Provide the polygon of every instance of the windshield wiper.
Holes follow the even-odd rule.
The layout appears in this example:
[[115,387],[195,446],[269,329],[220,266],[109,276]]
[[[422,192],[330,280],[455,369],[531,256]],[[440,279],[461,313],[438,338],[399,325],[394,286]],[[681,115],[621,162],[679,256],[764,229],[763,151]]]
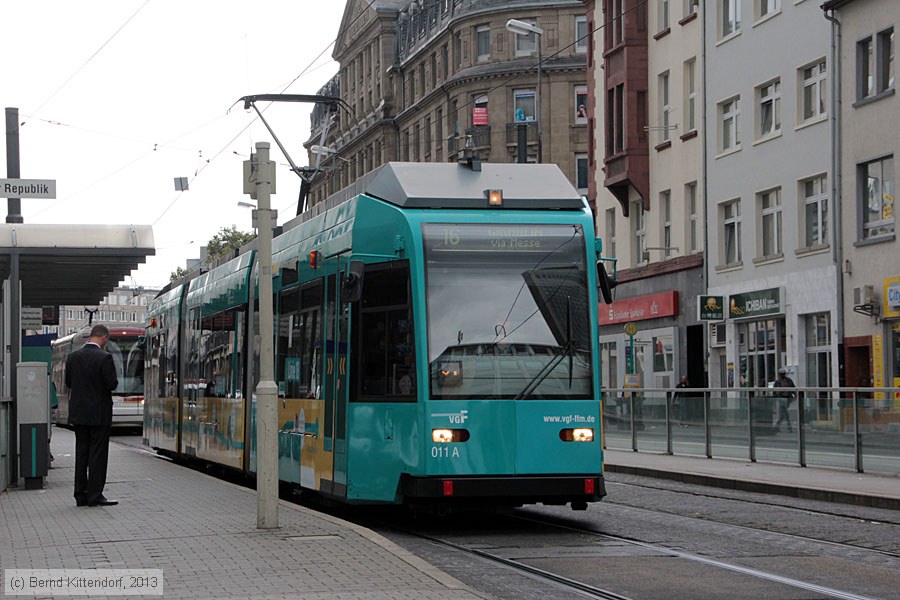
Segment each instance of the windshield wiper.
[[567,295],[567,320],[566,333],[567,337],[563,345],[557,348],[556,352],[552,359],[534,376],[520,393],[514,398],[517,400],[525,399],[531,396],[536,389],[565,358],[569,357],[569,369],[568,373],[569,387],[571,390],[573,377],[573,363],[575,346],[572,337],[572,331],[570,301],[570,297]]

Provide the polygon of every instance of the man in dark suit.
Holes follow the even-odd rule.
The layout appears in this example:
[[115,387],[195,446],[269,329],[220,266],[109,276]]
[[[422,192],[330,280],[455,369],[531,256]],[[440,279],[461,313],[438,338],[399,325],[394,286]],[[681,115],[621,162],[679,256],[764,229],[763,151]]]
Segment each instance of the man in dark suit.
[[108,458],[108,449],[113,405],[111,392],[117,387],[118,383],[113,357],[103,349],[109,338],[109,331],[106,326],[99,324],[92,327],[89,339],[82,348],[70,354],[66,360],[65,382],[70,391],[68,424],[74,428],[76,438],[74,493],[77,506],[111,506],[119,502],[108,499],[103,495],[106,478]]

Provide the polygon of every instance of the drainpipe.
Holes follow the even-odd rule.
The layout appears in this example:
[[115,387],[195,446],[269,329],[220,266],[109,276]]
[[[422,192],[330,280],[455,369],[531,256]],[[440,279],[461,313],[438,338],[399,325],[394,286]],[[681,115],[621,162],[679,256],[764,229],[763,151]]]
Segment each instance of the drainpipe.
[[[831,22],[831,54],[830,58],[832,75],[830,90],[831,98],[830,109],[832,157],[832,189],[834,224],[832,231],[833,261],[836,267],[837,321],[836,335],[838,344],[842,344],[844,337],[844,324],[843,320],[844,298],[842,230],[842,189],[841,80],[840,56],[841,48],[841,23],[834,15],[834,10],[823,10],[824,17]],[[842,370],[838,368],[839,386],[844,384],[841,380]],[[838,356],[839,365],[843,364],[843,356]]]
[[[704,219],[703,218],[704,270],[703,274],[705,291],[709,294],[710,282],[709,277],[711,257],[709,247],[709,222],[710,218],[709,211],[707,172],[708,149],[707,151],[708,132],[706,102],[707,98],[707,54],[706,50],[707,36],[705,8],[701,16],[703,20],[701,28],[701,61],[702,75],[701,80],[703,108],[701,112],[702,132],[702,155],[701,178]],[[706,335],[706,355],[704,361],[708,384],[710,379],[709,364],[709,333],[710,323],[705,323]],[[720,381],[718,386],[723,387],[725,383]]]

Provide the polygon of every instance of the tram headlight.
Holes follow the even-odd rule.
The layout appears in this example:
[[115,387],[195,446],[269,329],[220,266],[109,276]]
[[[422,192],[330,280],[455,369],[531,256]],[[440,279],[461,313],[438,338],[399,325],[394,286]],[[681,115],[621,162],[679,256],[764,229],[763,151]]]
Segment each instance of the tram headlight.
[[432,438],[434,443],[462,443],[468,441],[470,437],[469,431],[465,429],[434,429],[432,432]]
[[433,442],[438,443],[448,443],[453,441],[453,431],[449,429],[433,429],[432,432],[432,436]]
[[581,442],[592,442],[594,438],[594,434],[593,429],[587,428],[579,428],[573,430],[573,437],[574,441]]
[[572,429],[562,429],[559,436],[562,441],[569,442],[593,442],[594,438],[594,431],[590,428],[576,428]]

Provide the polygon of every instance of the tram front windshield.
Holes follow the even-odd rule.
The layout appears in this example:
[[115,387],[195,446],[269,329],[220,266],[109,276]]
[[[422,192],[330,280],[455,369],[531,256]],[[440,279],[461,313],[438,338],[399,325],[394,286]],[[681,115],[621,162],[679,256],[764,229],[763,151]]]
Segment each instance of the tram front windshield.
[[592,397],[593,379],[584,230],[578,225],[480,224],[426,224],[422,226],[425,251],[430,394],[432,399],[586,399]]
[[108,341],[105,349],[113,356],[119,386],[111,393],[116,396],[123,396],[144,395],[144,365],[143,338],[136,336],[130,337],[111,337]]

